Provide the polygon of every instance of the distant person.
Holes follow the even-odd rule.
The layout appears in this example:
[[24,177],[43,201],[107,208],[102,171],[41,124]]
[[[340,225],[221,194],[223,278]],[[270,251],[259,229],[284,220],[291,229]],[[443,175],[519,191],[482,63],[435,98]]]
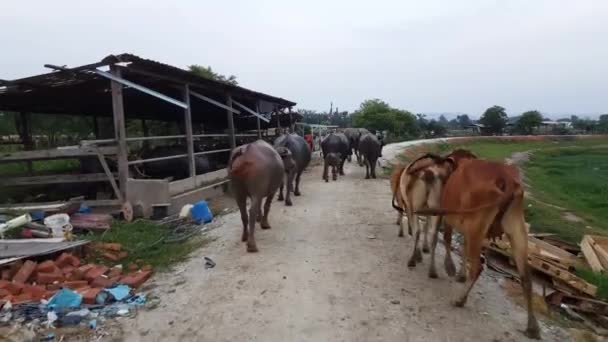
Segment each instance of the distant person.
[[312,134],[309,133],[304,135],[304,138],[308,145],[310,149],[310,151],[314,151],[314,143]]

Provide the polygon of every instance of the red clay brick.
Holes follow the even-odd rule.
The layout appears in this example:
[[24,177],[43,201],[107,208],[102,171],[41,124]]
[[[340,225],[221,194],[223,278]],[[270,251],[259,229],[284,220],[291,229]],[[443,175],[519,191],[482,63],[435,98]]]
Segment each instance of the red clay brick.
[[91,269],[96,266],[93,264],[86,264],[77,268],[77,269],[85,274]]
[[138,270],[140,268],[134,263],[130,263],[127,268],[129,272],[133,272]]
[[100,276],[96,278],[89,284],[93,287],[102,288],[104,288],[110,287],[115,284],[114,283],[110,278],[102,276]]
[[73,272],[76,268],[70,265],[68,265],[61,268],[62,273],[67,276],[69,274]]
[[12,264],[9,270],[10,270],[10,279],[7,280],[12,280],[12,279],[14,276],[24,264],[22,260],[19,260]]
[[10,295],[12,294],[7,290],[5,289],[0,289],[0,298],[3,298]]
[[85,280],[80,280],[78,281],[68,281],[64,283],[63,282],[63,287],[66,287],[72,289],[77,289],[86,287],[90,284]]
[[14,281],[22,283],[28,282],[27,281],[35,270],[36,268],[37,263],[29,260],[27,260],[15,275],[13,278],[13,282]]
[[55,284],[50,284],[46,285],[46,289],[49,291],[56,291],[62,288],[63,286],[63,284],[57,283]]
[[142,271],[152,271],[153,269],[151,265],[148,264],[142,267]]
[[22,283],[14,282],[10,282],[5,289],[11,293],[13,295],[17,295],[21,293],[24,286],[24,284]]
[[73,267],[77,267],[80,266],[80,260],[76,257],[69,253],[63,253],[57,258],[56,263],[58,267],[62,268],[65,266],[69,265]]
[[100,288],[90,288],[90,289],[82,293],[83,298],[83,302],[86,304],[95,304],[97,295],[104,289]]
[[152,273],[151,271],[139,271],[141,272],[131,273],[123,277],[120,282],[131,287],[136,288],[140,287],[141,285],[151,277]]
[[13,300],[12,304],[19,304],[31,302],[33,301],[33,299],[30,294],[26,293],[23,293],[13,297]]
[[37,286],[26,284],[25,283],[23,290],[23,294],[28,294],[31,298],[35,300],[39,300],[44,298],[47,292],[46,288],[42,286]]
[[47,260],[42,263],[38,264],[36,268],[36,272],[47,273],[52,273],[56,268],[56,267],[55,263],[51,260]]
[[111,268],[108,274],[108,277],[111,278],[122,275],[122,268],[118,267],[115,267]]
[[3,289],[7,287],[11,282],[7,280],[0,280],[0,289]]
[[36,278],[36,282],[39,284],[51,284],[55,282],[60,282],[64,280],[64,275],[60,272],[54,272],[52,273],[37,273]]
[[96,265],[88,271],[85,275],[85,279],[91,281],[100,276],[106,273],[109,269],[107,266],[100,265]]
[[8,269],[3,269],[1,273],[1,279],[4,280],[11,280],[12,278],[11,270],[7,268]]
[[120,259],[117,253],[107,252],[102,254],[102,257],[108,260],[114,261],[118,261]]
[[110,251],[114,251],[118,252],[122,251],[122,245],[118,243],[105,243],[100,247],[103,249]]
[[126,251],[122,251],[118,253],[118,257],[121,259],[123,259],[127,257],[128,257],[129,253]]

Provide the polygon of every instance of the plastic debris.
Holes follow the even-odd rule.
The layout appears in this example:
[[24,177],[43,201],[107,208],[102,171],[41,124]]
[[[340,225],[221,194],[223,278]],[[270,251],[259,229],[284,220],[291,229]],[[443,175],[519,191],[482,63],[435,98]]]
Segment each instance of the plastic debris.
[[90,321],[89,321],[88,325],[90,329],[96,329],[97,325],[97,321],[98,320],[94,319]]
[[51,328],[54,327],[53,324],[58,318],[57,314],[53,311],[49,311],[47,314],[47,320],[46,324],[47,328]]
[[180,218],[185,218],[190,216],[193,205],[191,204],[185,204],[181,209],[179,215]]
[[40,340],[42,341],[51,341],[55,339],[55,334],[51,332],[52,333],[49,333]]
[[84,203],[83,202],[80,206],[79,210],[78,208],[78,213],[90,213],[92,212],[91,208]]
[[206,269],[213,268],[216,266],[216,263],[211,259],[207,257],[204,257],[205,261],[206,261],[205,266]]
[[213,216],[205,200],[198,202],[194,204],[191,210],[191,213],[193,220],[200,224],[203,223],[208,223],[212,221],[213,220]]
[[64,288],[60,290],[49,300],[47,305],[52,308],[59,308],[57,309],[66,308],[77,308],[81,306],[82,300],[82,295],[79,294],[67,288]]
[[107,292],[117,301],[121,301],[126,298],[130,295],[131,289],[129,286],[125,285],[118,285],[118,286],[111,288],[105,289],[105,292]]
[[75,325],[76,325],[80,324],[83,319],[83,317],[75,315],[66,315],[62,317],[61,317],[60,321],[62,326]]

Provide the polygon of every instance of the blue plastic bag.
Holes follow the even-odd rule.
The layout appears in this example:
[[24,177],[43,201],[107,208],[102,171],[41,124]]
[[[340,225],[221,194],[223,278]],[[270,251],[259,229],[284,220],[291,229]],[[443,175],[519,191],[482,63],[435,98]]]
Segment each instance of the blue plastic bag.
[[213,220],[213,216],[206,202],[207,201],[202,200],[194,204],[191,210],[191,214],[194,221],[200,224],[203,223],[208,223],[212,221]]
[[76,308],[81,306],[82,300],[82,295],[79,294],[67,288],[63,288],[56,293],[48,302],[48,307],[60,309],[65,308]]

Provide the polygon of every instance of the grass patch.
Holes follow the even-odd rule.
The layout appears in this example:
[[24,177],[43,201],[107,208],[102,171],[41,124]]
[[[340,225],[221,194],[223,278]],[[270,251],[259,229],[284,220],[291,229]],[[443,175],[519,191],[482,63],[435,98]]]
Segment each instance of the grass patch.
[[[197,234],[183,241],[175,243],[165,243],[163,240],[169,236],[171,232],[170,228],[145,220],[137,220],[131,223],[123,222],[115,222],[110,229],[103,235],[92,234],[85,237],[94,241],[119,243],[129,252],[129,256],[121,261],[124,267],[133,262],[153,265],[155,270],[166,270],[174,263],[186,260],[191,252],[209,242],[208,238],[201,234]],[[104,260],[96,260],[96,262],[104,263]]]
[[[32,162],[32,169],[35,174],[49,174],[68,173],[72,171],[80,169],[80,162],[75,159],[60,159],[56,160],[52,160],[36,161]],[[5,176],[23,176],[27,174],[28,170],[27,164],[23,162],[13,163],[0,164],[0,175]]]
[[600,273],[595,272],[589,269],[576,269],[575,274],[586,281],[596,286],[597,286],[597,297],[604,300],[608,300],[608,275]]

